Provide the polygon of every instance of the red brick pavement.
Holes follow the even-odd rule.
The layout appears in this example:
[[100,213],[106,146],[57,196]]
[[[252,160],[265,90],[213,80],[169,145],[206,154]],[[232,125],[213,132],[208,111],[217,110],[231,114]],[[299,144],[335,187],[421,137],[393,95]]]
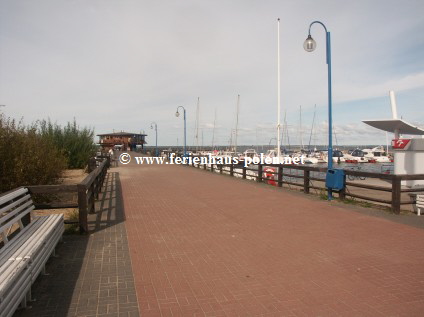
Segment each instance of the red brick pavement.
[[424,230],[353,212],[325,201],[314,200],[296,193],[187,167],[164,165],[145,166],[131,164],[118,167],[121,179],[129,244],[141,316],[150,316],[424,316]]

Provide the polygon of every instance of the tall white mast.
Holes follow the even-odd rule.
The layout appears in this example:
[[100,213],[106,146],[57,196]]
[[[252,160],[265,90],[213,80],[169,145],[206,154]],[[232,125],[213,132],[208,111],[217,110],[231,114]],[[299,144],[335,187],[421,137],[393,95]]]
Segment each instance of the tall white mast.
[[237,145],[238,129],[238,123],[239,113],[239,109],[240,95],[238,95],[237,100],[237,110],[236,121],[235,138],[235,154],[237,154]]
[[277,105],[278,109],[277,114],[277,157],[281,156],[280,155],[280,127],[281,129],[280,120],[280,107],[281,109],[280,100],[280,20],[278,17],[277,24]]

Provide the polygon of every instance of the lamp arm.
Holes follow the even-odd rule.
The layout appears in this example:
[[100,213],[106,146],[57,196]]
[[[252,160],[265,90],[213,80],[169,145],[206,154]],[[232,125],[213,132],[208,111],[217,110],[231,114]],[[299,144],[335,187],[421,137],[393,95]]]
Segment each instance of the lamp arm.
[[318,21],[314,21],[310,24],[308,34],[310,37],[311,33],[311,29],[312,25],[316,23],[321,25],[324,29],[326,33],[326,62],[329,66],[330,64],[331,57],[330,48],[330,31],[329,33],[326,27],[322,22]]

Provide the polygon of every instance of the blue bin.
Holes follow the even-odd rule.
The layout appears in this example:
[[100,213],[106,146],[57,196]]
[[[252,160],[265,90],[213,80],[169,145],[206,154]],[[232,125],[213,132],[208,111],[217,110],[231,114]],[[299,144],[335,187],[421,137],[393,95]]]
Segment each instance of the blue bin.
[[326,178],[326,188],[334,190],[339,191],[345,188],[345,171],[341,169],[331,169],[327,171]]

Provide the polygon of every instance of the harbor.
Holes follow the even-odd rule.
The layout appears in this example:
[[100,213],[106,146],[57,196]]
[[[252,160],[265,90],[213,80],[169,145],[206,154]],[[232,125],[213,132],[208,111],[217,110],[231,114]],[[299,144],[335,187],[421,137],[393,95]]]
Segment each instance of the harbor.
[[334,1],[221,1],[112,1],[0,1],[0,317],[423,317],[424,313],[424,67],[423,52],[424,2],[415,0],[338,2]]

